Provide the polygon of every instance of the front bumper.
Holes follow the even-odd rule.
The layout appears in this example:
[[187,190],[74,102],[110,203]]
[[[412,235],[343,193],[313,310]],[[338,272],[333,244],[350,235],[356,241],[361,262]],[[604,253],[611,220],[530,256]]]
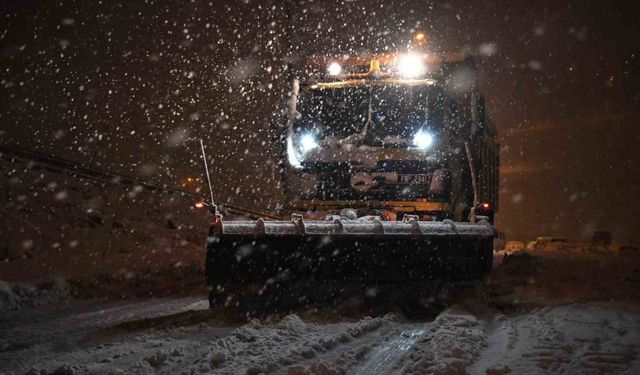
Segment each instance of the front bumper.
[[387,210],[395,212],[413,213],[422,212],[428,212],[433,213],[449,211],[449,204],[442,202],[433,202],[426,199],[411,201],[387,201],[365,200],[331,200],[309,199],[295,202],[294,209],[311,211],[338,210],[344,208],[363,208]]

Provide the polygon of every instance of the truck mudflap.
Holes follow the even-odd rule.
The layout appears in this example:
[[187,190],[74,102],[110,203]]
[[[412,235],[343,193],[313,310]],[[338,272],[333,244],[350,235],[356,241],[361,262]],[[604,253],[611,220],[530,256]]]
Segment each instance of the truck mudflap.
[[262,294],[268,292],[289,293],[294,286],[311,289],[329,282],[334,285],[357,283],[369,286],[396,284],[413,284],[435,280],[452,281],[469,281],[481,278],[490,271],[492,260],[492,245],[494,230],[488,222],[468,223],[417,221],[346,220],[320,221],[307,221],[295,216],[291,221],[228,221],[218,220],[210,229],[207,246],[206,275],[208,285],[212,293],[223,292]]

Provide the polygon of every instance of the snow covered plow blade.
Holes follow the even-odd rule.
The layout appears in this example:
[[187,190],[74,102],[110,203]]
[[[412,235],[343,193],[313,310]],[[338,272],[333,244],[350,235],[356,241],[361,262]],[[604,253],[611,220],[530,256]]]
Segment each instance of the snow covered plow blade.
[[211,227],[207,249],[206,275],[212,304],[223,303],[229,295],[289,295],[293,293],[311,294],[318,289],[342,288],[348,285],[360,285],[368,288],[386,285],[419,285],[433,280],[468,281],[480,278],[488,273],[491,269],[493,229],[487,222],[465,223],[418,221],[370,221],[356,220],[306,221],[295,217],[292,221],[218,221]]

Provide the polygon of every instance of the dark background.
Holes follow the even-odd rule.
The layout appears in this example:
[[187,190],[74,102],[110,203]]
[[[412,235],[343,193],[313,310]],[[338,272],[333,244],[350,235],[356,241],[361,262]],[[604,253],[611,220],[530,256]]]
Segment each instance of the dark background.
[[[270,132],[281,121],[289,85],[285,62],[312,54],[367,51],[372,48],[401,46],[416,26],[427,30],[434,50],[463,50],[476,55],[490,114],[499,128],[501,145],[501,209],[497,222],[510,239],[530,239],[540,234],[588,240],[594,230],[612,230],[616,239],[640,241],[640,165],[638,161],[640,102],[640,6],[624,1],[478,1],[431,2],[427,1],[316,1],[292,2],[290,24],[282,1],[168,1],[148,2],[74,1],[42,2],[13,0],[0,3],[0,140],[173,186],[181,185],[187,177],[202,175],[196,139],[204,138],[209,151],[218,198],[272,210],[282,199],[277,184],[277,156]],[[287,25],[292,25],[291,38],[287,38]],[[292,41],[294,49],[288,54],[288,40]]]

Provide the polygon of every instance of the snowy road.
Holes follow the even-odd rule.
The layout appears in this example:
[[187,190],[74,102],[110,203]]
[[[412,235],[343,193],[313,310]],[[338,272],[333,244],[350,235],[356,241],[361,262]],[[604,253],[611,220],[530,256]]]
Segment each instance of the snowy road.
[[61,373],[111,374],[116,373],[161,374],[194,373],[230,374],[485,374],[537,374],[548,373],[571,374],[640,374],[640,312],[636,309],[593,302],[546,307],[507,316],[496,310],[478,305],[471,307],[454,306],[443,311],[431,321],[405,321],[391,315],[334,322],[312,317],[303,320],[295,314],[238,324],[209,311],[205,301],[197,297],[128,302],[72,305],[56,309],[42,309],[2,316],[0,324],[0,372],[22,374],[34,370]]
[[291,313],[264,315],[248,322],[228,312],[210,311],[203,295],[123,300],[70,300],[64,303],[7,304],[12,310],[0,310],[0,374],[285,374],[289,375],[304,374],[458,374],[481,375],[522,374],[640,374],[640,254],[606,251],[564,244],[562,248],[513,254],[500,258],[489,280],[448,300],[448,306],[440,309],[430,306],[420,320],[408,319],[394,306],[377,311],[357,298],[341,301],[335,306],[300,307]]

